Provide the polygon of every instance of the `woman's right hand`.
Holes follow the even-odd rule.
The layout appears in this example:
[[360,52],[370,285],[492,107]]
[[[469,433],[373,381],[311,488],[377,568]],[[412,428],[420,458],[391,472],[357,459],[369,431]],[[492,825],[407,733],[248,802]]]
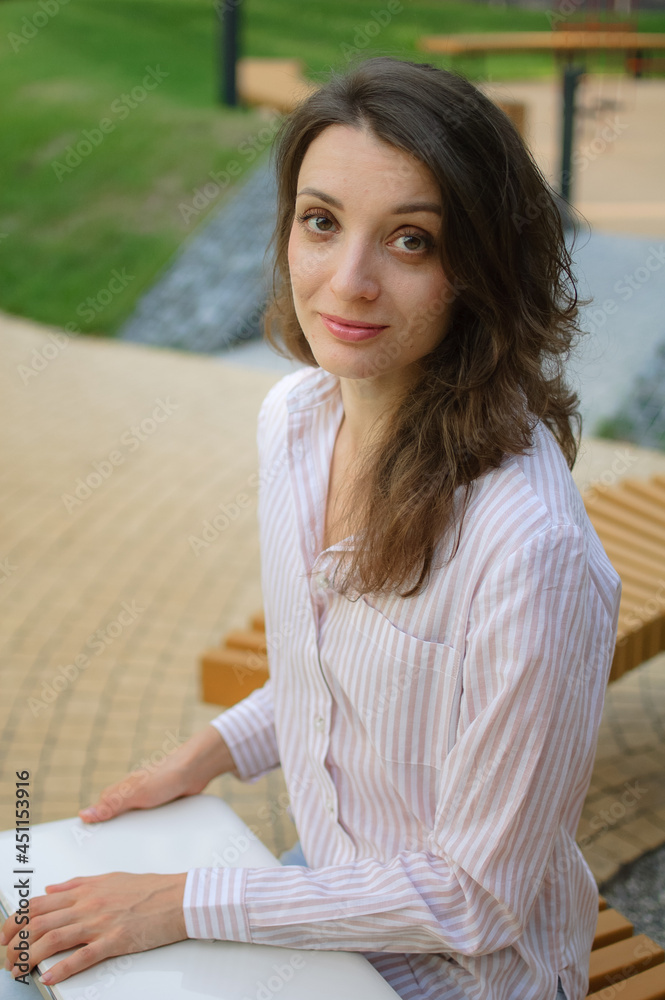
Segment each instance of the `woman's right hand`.
[[153,808],[181,797],[199,794],[216,775],[236,770],[233,759],[226,743],[213,725],[196,734],[157,764],[153,766],[140,768],[103,790],[97,802],[79,812],[81,819],[88,823],[107,820],[130,810]]

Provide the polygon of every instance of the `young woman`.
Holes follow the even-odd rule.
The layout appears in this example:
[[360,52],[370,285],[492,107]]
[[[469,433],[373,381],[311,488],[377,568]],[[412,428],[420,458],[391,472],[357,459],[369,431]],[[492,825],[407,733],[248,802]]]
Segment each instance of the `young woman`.
[[261,567],[272,680],[191,740],[146,781],[131,776],[81,814],[88,822],[200,792],[213,776],[229,770],[246,780],[282,764],[301,841],[287,868],[195,870],[178,876],[116,875],[65,882],[32,902],[31,961],[85,943],[50,971],[52,983],[112,955],[134,950],[137,930],[144,949],[192,936],[307,948],[363,951],[404,1000],[582,1000],[597,912],[597,889],[574,839],[590,775],[616,629],[620,584],[586,515],[569,470],[576,456],[575,400],[561,372],[575,331],[576,300],[557,208],[543,179],[506,116],[467,81],[432,67],[377,57],[327,84],[290,115],[279,136],[275,291],[268,327],[305,366],[274,386],[259,417]]

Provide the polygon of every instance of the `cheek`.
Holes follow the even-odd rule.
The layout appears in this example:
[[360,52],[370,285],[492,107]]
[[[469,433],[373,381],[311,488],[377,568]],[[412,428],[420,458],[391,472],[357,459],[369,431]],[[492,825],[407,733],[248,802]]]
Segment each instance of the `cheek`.
[[319,289],[328,278],[330,251],[325,245],[313,246],[304,239],[295,227],[291,232],[288,247],[288,258],[289,270],[294,297],[307,298]]
[[402,295],[398,295],[396,300],[401,303],[400,307],[407,320],[407,328],[418,345],[438,343],[444,334],[450,307],[451,289],[442,272],[428,276],[417,288],[415,284],[408,289],[404,288]]

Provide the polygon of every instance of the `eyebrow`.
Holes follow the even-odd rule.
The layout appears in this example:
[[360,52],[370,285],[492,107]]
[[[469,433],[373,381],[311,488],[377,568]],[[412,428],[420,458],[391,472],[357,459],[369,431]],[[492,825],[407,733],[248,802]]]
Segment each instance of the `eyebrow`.
[[[404,204],[397,206],[392,210],[391,214],[397,215],[404,214],[411,214],[419,212],[427,212],[442,216],[442,211],[439,204],[431,202],[414,202]],[[339,200],[316,189],[310,187],[306,187],[297,193],[297,197],[304,195],[311,195],[317,197],[338,209],[343,210],[343,205]]]

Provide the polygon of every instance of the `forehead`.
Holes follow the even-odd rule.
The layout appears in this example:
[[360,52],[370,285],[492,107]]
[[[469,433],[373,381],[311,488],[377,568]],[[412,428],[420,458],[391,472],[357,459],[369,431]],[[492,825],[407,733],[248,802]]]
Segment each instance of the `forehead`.
[[328,127],[311,142],[304,156],[298,178],[298,191],[302,186],[311,185],[332,195],[374,195],[378,198],[420,195],[441,203],[439,185],[430,171],[417,157],[379,139],[370,132],[343,125],[334,125]]

